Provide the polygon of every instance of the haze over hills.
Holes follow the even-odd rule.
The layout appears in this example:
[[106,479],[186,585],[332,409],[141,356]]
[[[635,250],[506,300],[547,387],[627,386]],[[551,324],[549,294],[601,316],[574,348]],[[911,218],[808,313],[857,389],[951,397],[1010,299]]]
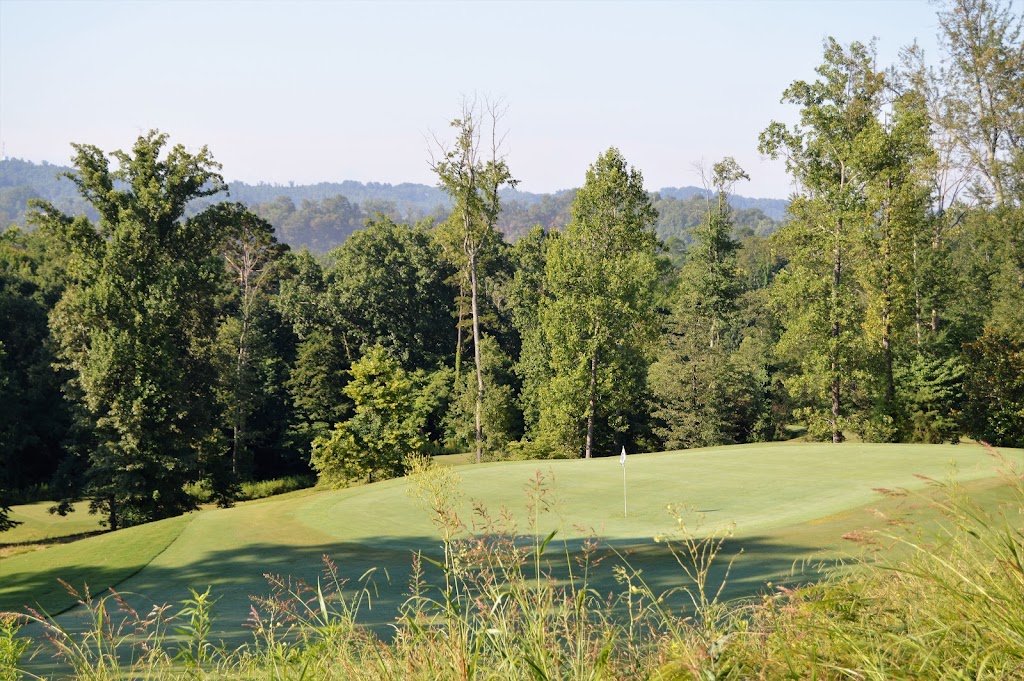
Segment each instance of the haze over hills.
[[[412,183],[391,184],[371,182],[343,181],[301,185],[292,183],[286,184],[229,182],[229,193],[211,199],[236,201],[247,205],[274,225],[280,239],[295,248],[306,247],[324,253],[337,245],[379,212],[397,221],[413,222],[428,218],[444,220],[450,207],[449,197],[438,187]],[[69,167],[5,158],[0,163],[0,230],[14,224],[25,227],[28,201],[34,198],[45,199],[67,214],[84,213],[95,219],[96,215],[79,195],[74,183],[60,173],[71,171]],[[569,221],[569,211],[576,189],[569,189],[543,194],[507,189],[502,192],[503,208],[498,228],[513,241],[538,223],[547,228],[560,228]],[[688,230],[703,218],[705,190],[696,186],[662,188],[652,194],[660,216],[656,229],[662,240],[675,237],[685,243],[689,241]],[[737,213],[736,226],[762,235],[772,232],[784,217],[788,200],[735,196],[729,198]]]

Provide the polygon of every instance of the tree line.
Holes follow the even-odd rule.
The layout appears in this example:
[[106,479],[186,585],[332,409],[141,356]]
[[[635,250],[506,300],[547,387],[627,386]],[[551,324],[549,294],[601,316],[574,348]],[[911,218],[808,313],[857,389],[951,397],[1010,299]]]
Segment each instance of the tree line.
[[[899,63],[880,70],[872,44],[827,42],[814,81],[795,81],[782,95],[798,112],[798,124],[769,123],[759,139],[761,153],[783,160],[796,185],[787,222],[776,231],[746,224],[728,198],[748,175],[729,157],[703,170],[706,194],[670,205],[644,190],[641,172],[612,147],[599,155],[564,209],[553,198],[545,209],[562,216],[559,226],[533,226],[511,243],[500,230],[504,192],[517,184],[503,144],[500,106],[466,101],[449,132],[436,138],[429,160],[451,205],[444,217],[406,223],[387,209],[357,217],[346,200],[321,207],[350,216],[351,236],[324,255],[290,248],[279,239],[296,207],[282,202],[260,209],[218,200],[226,187],[210,151],[188,152],[157,131],[141,136],[130,151],[106,152],[77,144],[70,178],[93,213],[73,216],[37,200],[26,226],[0,234],[0,458],[0,526],[7,527],[11,494],[46,482],[62,513],[83,498],[114,529],[194,509],[200,497],[231,504],[242,481],[312,471],[326,484],[341,485],[401,475],[410,455],[470,451],[476,459],[576,457],[783,439],[799,434],[829,440],[956,442],[964,435],[1004,446],[1024,446],[1024,74],[1020,18],[1000,2],[954,0],[938,12],[946,61],[931,68],[915,46],[905,50]],[[699,220],[679,216],[679,232],[659,239],[657,221],[684,203],[701,208]]]
[[[262,184],[231,183],[229,199],[245,205],[272,224],[278,239],[296,250],[304,248],[323,255],[339,245],[368,220],[381,213],[395,221],[413,224],[430,218],[437,224],[448,219],[452,201],[440,188],[414,184],[392,185],[346,181],[341,183],[289,186]],[[44,199],[66,214],[84,214],[96,221],[99,216],[65,175],[73,169],[15,159],[0,160],[0,227],[27,223],[33,199]],[[548,230],[561,228],[567,224],[576,189],[563,190],[550,194],[533,194],[508,187],[499,191],[501,206],[497,228],[507,240],[514,241],[539,224]],[[660,238],[685,248],[691,229],[703,220],[706,189],[695,187],[667,187],[651,195],[659,216],[654,228]],[[777,228],[789,201],[735,196],[730,200],[736,210],[734,218],[738,230],[751,230],[766,237]],[[194,215],[225,196],[194,199],[186,208],[186,216]]]

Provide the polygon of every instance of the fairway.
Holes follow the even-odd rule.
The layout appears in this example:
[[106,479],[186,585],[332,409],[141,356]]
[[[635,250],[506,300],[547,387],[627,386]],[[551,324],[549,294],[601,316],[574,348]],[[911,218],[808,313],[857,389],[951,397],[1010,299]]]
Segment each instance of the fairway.
[[[922,489],[927,483],[916,475],[945,479],[955,471],[957,480],[977,490],[995,488],[996,462],[979,446],[768,444],[634,455],[627,459],[628,517],[623,517],[622,471],[616,457],[589,460],[530,461],[459,466],[464,520],[471,520],[471,500],[480,500],[495,516],[503,506],[515,516],[519,532],[528,531],[527,486],[540,473],[552,504],[537,520],[540,533],[559,532],[548,552],[564,556],[583,538],[594,534],[630,560],[658,589],[679,585],[680,571],[669,554],[651,538],[675,529],[667,504],[687,504],[703,515],[705,530],[736,524],[730,551],[744,550],[730,579],[730,596],[751,595],[767,582],[786,579],[794,563],[860,549],[841,539],[842,534],[865,526],[871,517],[866,508],[889,503],[874,488]],[[242,642],[251,596],[268,593],[264,573],[317,580],[323,555],[330,556],[353,582],[371,567],[378,592],[361,619],[370,624],[386,625],[405,596],[413,551],[437,552],[442,542],[428,515],[408,493],[409,481],[399,479],[340,491],[302,491],[224,509],[210,510],[0,560],[0,611],[40,603],[53,613],[71,605],[56,581],[63,578],[79,588],[86,582],[94,595],[112,586],[156,603],[176,602],[209,586],[218,598],[216,627],[221,637]],[[604,591],[616,588],[608,574],[595,582]],[[1020,462],[1024,452],[1004,449],[1003,453]]]

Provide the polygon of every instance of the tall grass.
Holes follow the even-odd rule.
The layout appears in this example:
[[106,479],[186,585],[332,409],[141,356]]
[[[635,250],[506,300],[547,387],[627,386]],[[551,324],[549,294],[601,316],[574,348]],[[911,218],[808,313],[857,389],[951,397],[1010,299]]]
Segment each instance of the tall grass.
[[[1013,493],[1012,500],[991,511],[970,501],[954,483],[930,481],[931,488],[940,493],[933,505],[944,521],[927,530],[893,521],[894,531],[854,539],[875,541],[895,550],[878,552],[855,573],[833,574],[816,584],[794,590],[780,589],[753,605],[734,608],[729,617],[730,640],[718,657],[716,678],[937,679],[1024,679],[1024,534],[1021,513],[1024,503],[1024,475],[989,447]],[[695,678],[692,665],[669,666],[666,678]]]
[[[389,636],[381,637],[358,625],[360,610],[374,606],[374,580],[388,576],[372,570],[348,581],[327,557],[322,577],[313,585],[269,574],[270,595],[254,599],[248,623],[253,637],[249,644],[231,650],[210,639],[215,600],[208,592],[195,592],[175,608],[160,605],[141,615],[119,594],[78,597],[91,622],[86,631],[70,632],[40,612],[26,618],[41,631],[46,652],[55,653],[75,678],[332,679],[931,679],[1024,678],[1024,535],[1020,515],[1024,499],[1024,477],[994,453],[1014,491],[1014,502],[990,511],[975,505],[952,484],[933,482],[943,523],[928,531],[894,521],[892,531],[850,538],[895,548],[866,556],[857,570],[830,573],[814,584],[794,589],[778,588],[752,601],[724,602],[720,596],[729,570],[712,572],[712,565],[732,560],[725,552],[732,528],[702,529],[699,516],[685,509],[672,509],[678,525],[674,536],[659,537],[679,563],[678,587],[655,593],[639,571],[593,536],[574,552],[546,527],[556,523],[557,500],[550,479],[539,472],[527,487],[527,528],[517,527],[512,514],[465,502],[456,469],[412,461],[412,491],[437,528],[443,550],[438,558],[417,554],[407,598]],[[0,617],[0,664],[24,666],[24,639],[14,635],[22,620]],[[621,587],[617,595],[601,597],[589,581],[596,564],[612,560]]]

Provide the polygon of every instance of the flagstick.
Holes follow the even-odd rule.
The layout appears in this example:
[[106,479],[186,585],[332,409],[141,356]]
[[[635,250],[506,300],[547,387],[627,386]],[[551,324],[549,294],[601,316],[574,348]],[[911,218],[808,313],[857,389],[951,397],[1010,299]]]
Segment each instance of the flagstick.
[[624,518],[628,517],[627,504],[626,476],[625,464],[622,466],[623,478],[623,482],[624,504]]

